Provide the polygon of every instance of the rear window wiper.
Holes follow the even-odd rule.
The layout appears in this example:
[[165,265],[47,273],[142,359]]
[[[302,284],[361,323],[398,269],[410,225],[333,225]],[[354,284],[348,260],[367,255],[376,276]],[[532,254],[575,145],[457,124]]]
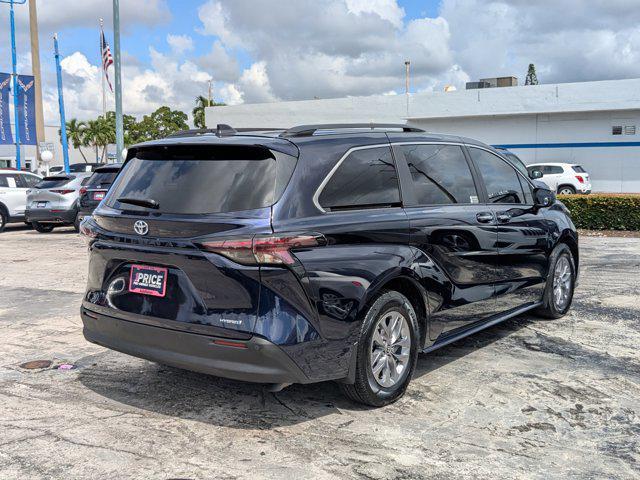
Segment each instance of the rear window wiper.
[[121,197],[116,200],[120,203],[130,204],[132,205],[144,207],[154,209],[158,209],[160,205],[158,202],[152,199],[143,199],[133,198]]

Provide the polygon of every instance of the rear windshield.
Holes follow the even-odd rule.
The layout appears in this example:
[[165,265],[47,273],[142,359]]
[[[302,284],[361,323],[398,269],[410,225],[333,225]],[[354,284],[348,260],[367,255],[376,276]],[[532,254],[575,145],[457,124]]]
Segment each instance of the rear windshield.
[[90,177],[86,186],[90,189],[109,189],[118,174],[117,170],[110,170],[104,171],[96,172]]
[[576,166],[572,166],[572,169],[577,173],[586,173],[586,172],[581,166],[577,165]]
[[152,200],[159,205],[155,212],[175,214],[201,214],[231,212],[263,208],[273,205],[281,195],[295,167],[296,158],[264,147],[230,146],[222,147],[182,146],[147,149],[138,152],[136,157],[126,163],[106,202],[108,206],[122,210],[149,211],[149,208],[117,201],[122,198]]
[[34,188],[41,189],[48,189],[52,188],[61,187],[69,183],[76,178],[74,176],[50,176],[44,178],[36,184]]

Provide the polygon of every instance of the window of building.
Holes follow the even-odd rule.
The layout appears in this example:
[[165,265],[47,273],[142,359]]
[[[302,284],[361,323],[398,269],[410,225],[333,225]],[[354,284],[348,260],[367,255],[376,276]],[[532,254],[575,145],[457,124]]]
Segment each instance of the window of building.
[[526,203],[526,199],[516,170],[498,157],[487,151],[475,148],[470,148],[470,153],[482,176],[486,187],[489,203],[499,203],[522,204]]
[[612,135],[622,135],[623,131],[623,127],[621,126],[613,126],[612,129]]
[[333,210],[397,206],[401,204],[397,172],[389,148],[384,147],[353,151],[340,165],[334,173],[320,194],[318,200],[320,205],[327,210]]
[[417,203],[421,205],[433,205],[458,203],[463,204],[478,203],[478,194],[474,184],[472,175],[461,147],[448,145],[411,145],[399,147],[404,154],[411,173]]
[[627,135],[636,135],[636,126],[634,125],[628,125],[624,127],[624,134]]

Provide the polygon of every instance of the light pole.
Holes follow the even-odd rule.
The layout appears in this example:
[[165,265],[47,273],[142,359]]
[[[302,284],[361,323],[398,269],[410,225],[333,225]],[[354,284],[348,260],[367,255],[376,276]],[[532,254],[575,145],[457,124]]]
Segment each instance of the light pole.
[[[31,47],[32,71],[35,81],[35,104],[37,141],[39,145],[43,144],[45,140],[44,117],[43,112],[42,89],[39,46],[38,27],[36,0],[29,0],[29,11],[30,25]],[[42,158],[39,154],[40,149],[36,148],[36,155]]]
[[21,171],[20,139],[20,131],[18,106],[18,87],[17,64],[16,46],[15,37],[15,29],[14,4],[24,4],[27,0],[0,0],[1,3],[9,3],[10,7],[10,21],[11,41],[12,63],[13,96],[14,110],[14,121],[16,152],[16,168]]
[[121,64],[120,39],[119,0],[113,0],[113,15],[114,37],[115,90],[116,128],[116,161],[122,162],[122,153],[124,149],[123,115],[122,104]]
[[407,117],[409,114],[409,100],[410,78],[410,62],[411,61],[407,60],[404,62],[405,66],[405,85],[406,103]]
[[57,34],[54,34],[54,45],[57,79],[58,94],[59,100],[59,105],[61,128],[61,139],[65,172],[70,174],[69,165],[68,142],[66,128],[66,122],[64,104],[62,82],[62,78]]

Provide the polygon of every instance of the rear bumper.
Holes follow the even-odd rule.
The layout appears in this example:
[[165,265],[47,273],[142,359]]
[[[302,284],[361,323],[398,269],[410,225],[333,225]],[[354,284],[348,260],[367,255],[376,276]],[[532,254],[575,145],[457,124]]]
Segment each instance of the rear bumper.
[[25,216],[26,221],[30,223],[33,222],[49,223],[64,224],[74,224],[77,212],[76,207],[68,210],[37,209],[31,209],[26,211]]
[[87,341],[130,355],[167,365],[221,377],[244,381],[262,383],[310,383],[311,381],[281,348],[262,338],[255,336],[245,341],[232,340],[236,343],[244,344],[246,348],[218,345],[213,341],[226,339],[199,334],[184,332],[122,320],[90,311],[82,306],[81,315],[84,326],[83,333]]

